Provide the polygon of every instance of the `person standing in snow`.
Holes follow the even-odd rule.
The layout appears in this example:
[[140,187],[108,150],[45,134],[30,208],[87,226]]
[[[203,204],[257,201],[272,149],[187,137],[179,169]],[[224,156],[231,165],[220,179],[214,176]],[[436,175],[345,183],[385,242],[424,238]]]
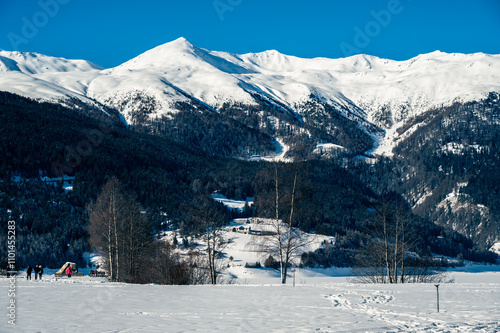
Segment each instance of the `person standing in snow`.
[[38,265],[34,265],[36,266],[33,268],[35,280],[37,280],[38,274]]
[[67,270],[66,268],[66,272],[69,279],[70,278],[72,273],[71,266],[72,265],[68,265]]
[[27,269],[27,280],[31,280],[32,269],[33,268],[29,265]]
[[43,272],[43,268],[40,264],[39,266],[39,270],[38,268],[39,274],[39,279],[42,280],[42,275],[44,271]]

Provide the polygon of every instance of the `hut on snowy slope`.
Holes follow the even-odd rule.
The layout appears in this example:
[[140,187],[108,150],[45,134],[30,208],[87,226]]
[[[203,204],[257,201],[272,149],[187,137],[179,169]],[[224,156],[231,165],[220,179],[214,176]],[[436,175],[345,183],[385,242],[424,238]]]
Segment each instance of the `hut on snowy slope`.
[[55,273],[55,277],[60,277],[67,276],[66,270],[70,265],[72,272],[72,276],[81,276],[85,275],[82,273],[78,273],[78,267],[76,263],[67,262]]

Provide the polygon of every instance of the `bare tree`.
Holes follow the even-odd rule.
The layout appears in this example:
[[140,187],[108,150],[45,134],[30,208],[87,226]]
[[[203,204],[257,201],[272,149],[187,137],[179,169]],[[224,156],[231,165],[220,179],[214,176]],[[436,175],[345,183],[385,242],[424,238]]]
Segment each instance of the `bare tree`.
[[153,241],[151,224],[148,220],[146,212],[142,211],[140,206],[132,195],[128,194],[125,198],[126,209],[122,213],[122,220],[120,224],[120,232],[119,239],[121,239],[121,260],[118,265],[118,267],[122,266],[121,275],[122,281],[132,282],[136,282],[141,273],[140,270],[141,263],[148,254],[148,248]]
[[[269,235],[263,236],[259,235],[255,236],[252,246],[262,251],[274,253],[278,258],[280,273],[280,279],[282,284],[286,284],[288,270],[292,263],[293,256],[299,254],[300,251],[312,241],[312,237],[308,239],[303,236],[300,231],[293,227],[294,222],[296,218],[295,207],[299,176],[298,169],[292,170],[293,178],[289,178],[288,185],[283,178],[290,176],[290,172],[280,172],[278,163],[274,163],[274,180],[265,177],[263,181],[274,182],[273,194],[274,218],[271,226],[273,230]],[[283,220],[282,216],[286,216]]]
[[220,268],[218,264],[221,253],[226,243],[224,239],[224,232],[222,228],[226,221],[226,215],[212,200],[202,195],[198,195],[193,202],[191,209],[191,213],[194,220],[207,245],[207,266],[211,285],[212,284],[216,284]]
[[405,256],[410,249],[414,246],[415,242],[415,238],[412,233],[409,229],[409,219],[408,214],[401,206],[396,206],[395,217],[395,233],[396,231],[393,259],[393,279],[394,283],[398,283],[398,266],[399,268],[399,273],[400,283],[405,283],[406,270],[405,261]]

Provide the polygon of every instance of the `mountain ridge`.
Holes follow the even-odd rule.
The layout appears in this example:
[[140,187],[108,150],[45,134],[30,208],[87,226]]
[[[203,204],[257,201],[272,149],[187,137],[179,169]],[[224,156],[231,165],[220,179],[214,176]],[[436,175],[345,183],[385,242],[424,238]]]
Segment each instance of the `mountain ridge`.
[[[221,112],[237,104],[244,114],[238,118],[245,123],[244,115],[256,112],[263,112],[262,103],[288,114],[289,119],[276,122],[272,114],[260,120],[255,128],[275,126],[274,132],[268,131],[278,139],[276,127],[293,126],[296,132],[304,131],[303,126],[291,124],[296,120],[303,123],[314,119],[313,127],[321,126],[321,117],[313,116],[319,105],[323,105],[323,113],[328,118],[336,117],[332,112],[358,123],[362,131],[372,136],[373,152],[377,154],[389,154],[396,143],[395,130],[413,118],[435,107],[485,98],[490,91],[500,91],[500,55],[448,53],[436,51],[401,61],[380,58],[368,55],[356,55],[340,59],[318,58],[307,59],[282,54],[274,49],[257,53],[235,54],[198,48],[182,37],[151,49],[113,68],[104,69],[84,60],[71,60],[46,56],[34,53],[0,51],[0,89],[36,99],[53,101],[77,98],[87,103],[116,108],[124,117],[128,124],[137,124],[146,120],[172,116],[179,112],[179,103],[202,104],[209,110]],[[332,124],[326,134],[331,135],[336,125]],[[136,118],[137,110],[143,110],[140,120]],[[311,109],[311,101],[316,109]]]

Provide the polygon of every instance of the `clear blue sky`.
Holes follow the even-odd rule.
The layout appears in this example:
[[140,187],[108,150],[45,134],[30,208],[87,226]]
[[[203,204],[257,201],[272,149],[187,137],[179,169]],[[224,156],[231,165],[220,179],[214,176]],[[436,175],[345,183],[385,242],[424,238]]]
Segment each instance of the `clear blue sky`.
[[302,0],[146,0],[136,1],[120,0],[0,0],[0,49],[38,52],[43,54],[74,59],[86,59],[104,67],[116,66],[158,45],[183,37],[198,47],[235,53],[257,52],[274,49],[286,54],[302,57],[325,57],[336,58],[361,53],[398,60],[405,60],[420,54],[434,51],[470,53],[479,52],[500,54],[500,0],[366,0]]

